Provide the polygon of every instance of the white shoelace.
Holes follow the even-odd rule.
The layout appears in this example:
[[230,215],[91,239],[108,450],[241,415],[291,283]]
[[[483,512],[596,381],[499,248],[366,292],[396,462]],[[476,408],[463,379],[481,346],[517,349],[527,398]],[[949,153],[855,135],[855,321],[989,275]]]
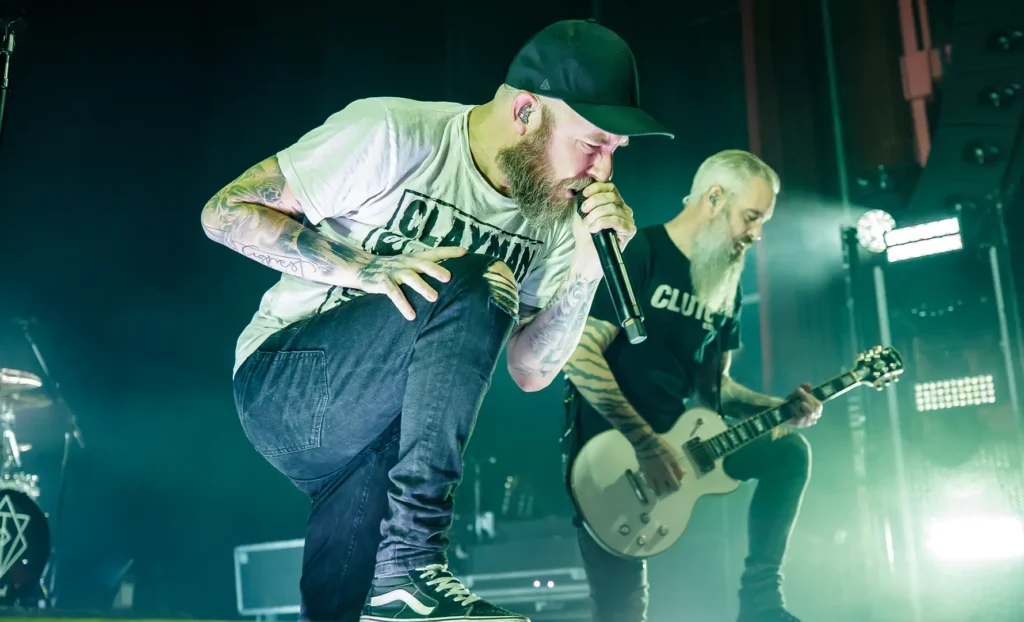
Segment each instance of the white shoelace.
[[452,597],[455,601],[468,605],[481,599],[473,594],[457,579],[449,573],[445,565],[435,564],[421,569],[420,579],[428,579],[427,585],[432,586],[438,592]]

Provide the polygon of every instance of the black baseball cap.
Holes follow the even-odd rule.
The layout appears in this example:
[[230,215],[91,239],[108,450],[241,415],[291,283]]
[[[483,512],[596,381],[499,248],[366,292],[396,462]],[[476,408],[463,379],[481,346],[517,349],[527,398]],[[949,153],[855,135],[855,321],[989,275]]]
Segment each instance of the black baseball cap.
[[519,51],[509,67],[505,83],[514,88],[561,100],[595,126],[609,133],[627,136],[662,135],[674,138],[672,133],[639,107],[639,83],[634,56],[625,41],[617,34],[593,20],[566,20],[554,23],[534,35]]

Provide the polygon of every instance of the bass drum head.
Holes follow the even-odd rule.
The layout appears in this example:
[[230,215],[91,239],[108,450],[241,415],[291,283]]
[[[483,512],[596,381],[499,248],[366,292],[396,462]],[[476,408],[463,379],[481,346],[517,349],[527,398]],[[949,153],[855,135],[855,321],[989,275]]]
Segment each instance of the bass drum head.
[[51,552],[50,533],[45,514],[30,496],[18,490],[0,488],[0,604],[20,604],[20,598],[35,594]]

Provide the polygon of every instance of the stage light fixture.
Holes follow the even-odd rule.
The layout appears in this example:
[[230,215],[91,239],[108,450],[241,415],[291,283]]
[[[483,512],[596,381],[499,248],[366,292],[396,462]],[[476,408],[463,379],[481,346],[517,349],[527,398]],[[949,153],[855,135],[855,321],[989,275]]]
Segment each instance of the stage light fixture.
[[978,101],[980,105],[992,108],[1008,108],[1012,106],[1016,103],[1020,91],[1021,85],[1016,83],[1009,83],[986,87],[979,92]]
[[865,250],[875,253],[881,253],[886,249],[885,234],[894,228],[895,222],[892,216],[885,211],[876,209],[868,211],[857,220],[857,236],[858,242]]
[[981,375],[968,377],[916,384],[914,388],[916,407],[919,412],[942,410],[961,407],[976,406],[995,403],[995,395],[994,384],[992,375]]
[[1011,516],[963,516],[965,517],[933,518],[927,526],[926,545],[934,559],[956,562],[981,562],[1015,558],[1024,556],[1024,525],[1019,518]]
[[933,255],[958,250],[963,248],[959,219],[954,217],[928,223],[895,229],[886,232],[884,237],[888,262],[893,262]]

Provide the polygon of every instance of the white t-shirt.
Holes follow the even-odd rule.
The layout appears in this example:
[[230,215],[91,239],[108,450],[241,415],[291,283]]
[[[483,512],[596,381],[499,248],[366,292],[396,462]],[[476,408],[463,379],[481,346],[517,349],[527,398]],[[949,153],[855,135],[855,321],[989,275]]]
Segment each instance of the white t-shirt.
[[[467,122],[470,105],[441,102],[423,102],[397,98],[372,98],[354,101],[277,155],[282,172],[305,210],[308,225],[327,238],[348,241],[375,255],[393,255],[443,246],[458,246],[505,261],[518,281],[520,303],[544,309],[568,274],[574,246],[571,223],[549,231],[539,230],[522,216],[512,201],[490,186],[475,166],[470,153]],[[344,303],[363,292],[333,287],[285,274],[263,296],[259,309],[237,341],[235,371],[268,336],[291,324]]]

